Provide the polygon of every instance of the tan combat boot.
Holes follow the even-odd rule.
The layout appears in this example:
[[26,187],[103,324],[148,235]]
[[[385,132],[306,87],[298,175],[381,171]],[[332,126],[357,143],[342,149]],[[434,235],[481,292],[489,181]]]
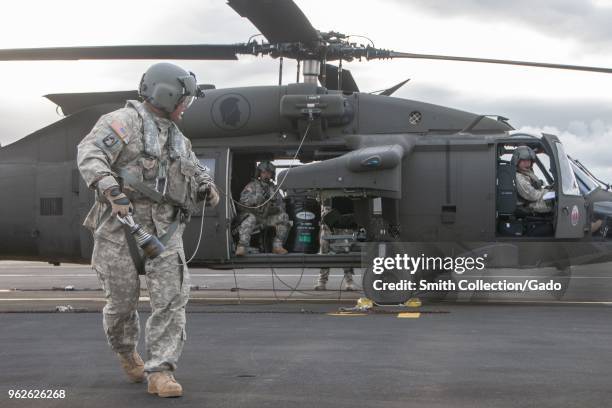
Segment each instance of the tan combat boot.
[[273,255],[274,254],[283,255],[288,253],[288,251],[284,248],[281,246],[274,246],[272,250]]
[[314,290],[319,291],[325,291],[326,289],[326,284],[328,281],[330,272],[329,268],[321,268],[319,272],[319,277],[317,282],[314,288]]
[[244,246],[240,245],[238,245],[236,249],[235,254],[236,256],[241,257],[246,255],[246,249]]
[[353,278],[353,274],[351,273],[346,273],[344,274],[345,286],[345,290],[348,291],[353,291],[357,290],[357,287],[355,285]]
[[325,291],[326,289],[326,281],[319,279],[316,284],[314,288],[314,290],[319,291]]
[[148,392],[152,394],[156,394],[160,397],[164,398],[169,397],[181,397],[183,392],[182,386],[176,381],[171,373],[165,371],[161,372],[157,372],[149,373],[147,377],[148,385]]
[[127,353],[122,353],[118,354],[122,367],[131,382],[139,383],[144,381],[144,363],[142,359],[139,354],[135,351]]

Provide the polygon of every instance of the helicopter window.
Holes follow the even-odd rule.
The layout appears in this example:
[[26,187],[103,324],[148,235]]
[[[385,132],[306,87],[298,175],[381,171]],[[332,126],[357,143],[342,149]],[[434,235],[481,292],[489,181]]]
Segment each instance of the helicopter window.
[[597,188],[598,184],[593,180],[581,169],[572,161],[570,161],[570,164],[577,180],[579,189],[581,194],[585,195]]
[[554,179],[551,174],[550,157],[545,153],[538,153],[537,156],[538,162],[534,163],[533,170],[535,174],[539,179],[547,181],[549,183],[553,181]]
[[590,190],[589,190],[588,186],[584,183],[579,176],[576,176],[576,181],[577,179],[579,189],[581,194],[584,195],[588,194]]
[[556,147],[560,164],[561,180],[561,184],[563,193],[567,195],[580,195],[580,192],[576,178],[573,172],[563,146],[560,142],[555,142]]
[[594,188],[609,190],[611,186],[601,180],[590,171],[584,164],[579,161],[574,159],[570,156],[567,156],[573,168],[577,168],[580,170],[580,174],[575,172],[577,178],[580,176],[586,185],[589,186],[591,192]]
[[496,199],[497,235],[511,237],[538,237],[551,236],[555,233],[551,214],[535,214],[521,204],[518,197],[518,192],[516,188],[516,168],[511,165],[511,160],[516,147],[527,144],[536,154],[536,159],[533,165],[532,169],[537,178],[551,185],[555,180],[555,172],[550,169],[555,166],[552,157],[539,142],[517,142],[510,144],[506,144],[498,147]]

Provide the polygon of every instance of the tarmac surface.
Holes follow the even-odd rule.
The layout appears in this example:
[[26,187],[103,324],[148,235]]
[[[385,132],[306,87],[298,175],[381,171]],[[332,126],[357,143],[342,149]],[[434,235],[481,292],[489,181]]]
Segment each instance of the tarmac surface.
[[[418,308],[381,307],[367,313],[338,314],[339,307],[350,307],[361,294],[335,291],[309,292],[317,270],[276,270],[288,287],[299,283],[297,292],[283,286],[272,292],[270,271],[236,271],[240,291],[236,291],[233,271],[192,270],[195,286],[188,309],[187,341],[176,377],[186,390],[183,398],[163,399],[147,394],[145,384],[128,384],[104,338],[99,311],[104,303],[94,275],[88,267],[0,262],[0,336],[0,407],[144,407],[167,406],[194,407],[578,407],[605,407],[612,401],[612,304],[608,302],[426,303]],[[44,390],[65,390],[64,399],[9,399],[9,390]],[[140,306],[142,321],[148,317],[147,293],[143,291]],[[341,270],[332,270],[331,289],[337,289],[342,279]],[[69,305],[74,312],[55,313],[56,305]],[[50,289],[74,285],[73,291]]]

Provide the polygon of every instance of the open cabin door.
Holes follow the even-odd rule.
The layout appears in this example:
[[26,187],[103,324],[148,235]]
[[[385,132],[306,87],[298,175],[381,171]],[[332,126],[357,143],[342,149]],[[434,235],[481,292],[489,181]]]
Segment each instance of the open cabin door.
[[556,215],[555,230],[555,238],[582,238],[585,233],[585,227],[587,223],[587,212],[584,198],[581,194],[573,171],[571,167],[563,145],[557,137],[553,135],[544,134],[542,139],[553,156],[556,176],[556,191],[557,199],[555,211]]
[[[193,148],[201,164],[207,168],[219,188],[220,196],[220,203],[214,208],[206,207],[204,214],[204,227],[201,241],[193,262],[211,261],[216,262],[229,259],[230,229],[230,219],[228,203],[228,198],[225,192],[229,191],[228,165],[230,152],[228,148]],[[202,223],[201,212],[193,216],[185,231],[183,238],[186,256],[191,257],[196,249]]]

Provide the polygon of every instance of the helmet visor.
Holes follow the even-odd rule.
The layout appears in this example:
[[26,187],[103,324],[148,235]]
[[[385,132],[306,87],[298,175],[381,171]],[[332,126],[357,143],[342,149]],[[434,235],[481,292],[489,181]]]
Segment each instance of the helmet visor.
[[196,78],[194,74],[190,72],[190,75],[184,76],[178,78],[179,81],[183,87],[183,94],[185,95],[196,96],[198,88],[197,87],[197,82]]
[[185,110],[189,109],[195,100],[197,98],[194,96],[183,96],[179,102],[179,105],[182,105],[184,109]]
[[203,96],[203,94],[200,90],[197,85],[197,80],[193,72],[189,72],[189,75],[177,78],[183,87],[183,93],[182,97],[178,103],[183,105],[185,110],[189,108],[197,98]]

